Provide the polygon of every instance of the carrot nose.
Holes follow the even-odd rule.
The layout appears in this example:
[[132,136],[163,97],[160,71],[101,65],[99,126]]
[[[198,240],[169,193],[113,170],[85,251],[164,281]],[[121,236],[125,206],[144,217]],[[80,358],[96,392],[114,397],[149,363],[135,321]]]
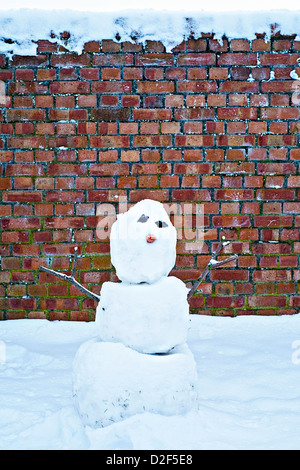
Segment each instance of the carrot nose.
[[156,237],[154,235],[150,234],[148,235],[147,235],[146,239],[148,243],[153,243],[156,239]]

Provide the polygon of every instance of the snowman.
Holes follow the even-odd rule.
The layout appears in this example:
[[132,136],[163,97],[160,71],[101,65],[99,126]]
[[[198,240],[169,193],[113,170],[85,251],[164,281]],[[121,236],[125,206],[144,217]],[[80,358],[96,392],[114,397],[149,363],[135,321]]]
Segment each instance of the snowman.
[[75,274],[78,252],[76,247],[71,276],[41,266],[40,269],[71,283],[89,297],[98,302],[95,323],[95,337],[81,345],[75,357],[73,367],[73,393],[75,404],[84,424],[94,427],[103,427],[139,413],[147,412],[168,415],[182,414],[197,408],[197,373],[196,364],[192,353],[187,345],[187,338],[189,326],[189,300],[209,271],[236,259],[236,255],[220,261],[216,260],[223,247],[230,242],[221,241],[212,255],[210,261],[190,290],[180,279],[169,275],[175,263],[176,255],[177,232],[162,204],[156,201],[146,199],[137,203],[126,212],[119,214],[111,229],[110,242],[111,260],[120,282],[104,282],[99,296],[88,290],[75,279]]
[[95,427],[102,427],[131,416],[137,413],[150,412],[171,415],[187,412],[197,405],[196,385],[197,373],[194,358],[186,343],[189,325],[189,307],[187,299],[188,289],[182,281],[173,276],[168,276],[175,264],[177,236],[176,230],[162,204],[152,200],[142,200],[125,213],[119,214],[111,229],[110,242],[111,260],[120,282],[106,282],[102,285],[100,299],[97,307],[95,324],[97,332],[97,337],[81,346],[75,358],[73,370],[73,391],[77,408],[85,424]]

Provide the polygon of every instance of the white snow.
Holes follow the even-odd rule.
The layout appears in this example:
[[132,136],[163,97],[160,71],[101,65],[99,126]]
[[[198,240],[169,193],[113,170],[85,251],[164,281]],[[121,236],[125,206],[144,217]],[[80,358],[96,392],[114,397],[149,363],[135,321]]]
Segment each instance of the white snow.
[[[138,42],[144,43],[148,40],[161,40],[168,51],[179,44],[193,33],[196,38],[201,37],[201,33],[215,33],[215,39],[221,40],[224,34],[229,38],[256,38],[255,33],[266,33],[266,39],[271,35],[271,25],[276,25],[274,31],[279,31],[283,34],[299,34],[300,10],[294,2],[286,2],[286,9],[274,9],[280,7],[279,3],[272,2],[269,7],[265,3],[255,4],[255,9],[250,5],[226,5],[220,2],[217,9],[211,9],[207,6],[196,7],[196,2],[191,5],[191,10],[180,9],[174,4],[160,4],[151,2],[128,4],[126,9],[121,8],[114,10],[112,6],[104,6],[102,2],[98,7],[93,3],[83,3],[85,10],[80,12],[80,8],[71,2],[58,5],[57,1],[50,10],[35,8],[32,2],[18,4],[16,0],[11,5],[12,10],[0,10],[0,53],[17,54],[36,54],[36,40],[45,39],[65,45],[64,41],[60,41],[60,33],[67,31],[72,34],[67,46],[69,50],[81,53],[85,42],[92,40],[112,39],[116,41],[116,35],[121,42],[128,41],[134,42],[134,36]],[[32,8],[17,8],[26,5]]]
[[106,282],[102,285],[99,302],[96,313],[96,323],[98,330],[99,338],[104,341],[120,341],[125,345],[143,353],[166,353],[173,348],[186,342],[189,324],[189,306],[187,300],[188,290],[183,282],[175,276],[164,277],[152,284],[133,284]]
[[290,72],[290,77],[294,79],[295,80],[300,80],[300,78],[295,70],[294,70]]
[[[215,10],[231,11],[242,10],[252,10],[259,11],[263,9],[268,10],[282,8],[282,0],[252,0],[251,3],[244,4],[237,0],[227,0],[225,4],[223,0],[215,0],[210,6],[205,2],[199,2],[199,0],[189,0],[189,9],[200,11]],[[62,9],[69,8],[80,11],[121,11],[124,7],[124,0],[114,0],[112,3],[105,0],[85,0],[84,4],[81,0],[64,0],[63,5],[61,0],[51,0],[51,6],[55,9]],[[129,9],[139,10],[149,8],[159,10],[178,11],[183,10],[182,0],[145,0],[142,2],[139,0],[126,0],[126,8]],[[43,4],[38,0],[10,0],[10,8],[37,8],[48,9],[48,4]],[[285,0],[284,9],[297,10],[297,3],[293,0]],[[0,7],[3,10],[7,8],[4,2]]]
[[190,411],[197,409],[197,393],[196,389],[197,375],[195,360],[189,348],[185,345],[177,347],[168,354],[142,354],[119,343],[101,342],[94,340],[83,343],[75,357],[73,372],[73,392],[77,409],[84,423],[93,428],[104,427],[141,413],[150,412],[168,416],[185,414]]
[[81,344],[97,336],[95,323],[66,322],[39,320],[10,320],[0,322],[1,355],[0,368],[0,449],[151,449],[295,449],[300,450],[300,385],[299,381],[300,361],[300,316],[241,316],[236,318],[201,316],[191,315],[188,345],[196,360],[198,376],[199,409],[180,416],[169,416],[147,412],[139,414],[101,429],[84,426],[75,408],[72,396],[72,364],[77,351]]

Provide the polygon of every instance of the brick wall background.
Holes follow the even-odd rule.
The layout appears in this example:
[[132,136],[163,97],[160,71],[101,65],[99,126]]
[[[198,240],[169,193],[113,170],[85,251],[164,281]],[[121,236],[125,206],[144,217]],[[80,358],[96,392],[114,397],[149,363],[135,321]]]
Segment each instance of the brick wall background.
[[36,56],[0,56],[0,202],[1,224],[0,319],[35,318],[86,320],[94,318],[95,302],[83,297],[75,287],[39,270],[40,264],[68,273],[75,245],[79,247],[77,279],[98,294],[103,281],[116,279],[110,263],[109,242],[97,239],[97,204],[105,202],[115,203],[123,195],[130,204],[147,197],[164,202],[195,202],[204,204],[205,220],[205,243],[200,253],[188,252],[183,239],[178,242],[177,263],[173,273],[188,283],[197,277],[206,265],[222,231],[231,244],[225,250],[226,254],[238,253],[238,261],[213,271],[202,286],[203,293],[193,296],[190,309],[192,313],[224,315],[260,314],[297,314],[300,306],[300,222],[299,125],[300,82],[290,77],[292,71],[299,73],[300,42],[293,36],[274,35],[269,41],[259,35],[252,41],[238,38],[220,43],[208,35],[183,42],[167,54],[162,43],[153,41],[142,44],[105,40],[86,43],[81,54],[68,51],[69,33],[64,32],[65,48],[47,40],[38,40]]

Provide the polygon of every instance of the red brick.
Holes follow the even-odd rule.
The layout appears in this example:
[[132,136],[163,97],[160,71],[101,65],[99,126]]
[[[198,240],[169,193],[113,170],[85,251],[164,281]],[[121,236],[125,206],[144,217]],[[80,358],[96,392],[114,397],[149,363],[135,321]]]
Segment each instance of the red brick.
[[[3,229],[8,229],[12,230],[17,229],[36,229],[40,228],[40,219],[36,217],[24,217],[20,218],[14,219],[7,218],[9,219],[2,219],[1,224]],[[23,199],[22,202],[29,202],[25,199]]]
[[234,307],[240,307],[244,306],[245,301],[243,297],[233,297],[235,296],[225,297],[219,296],[217,297],[208,297],[206,305],[209,307],[219,308],[221,307],[225,308]]
[[219,88],[221,93],[255,93],[259,92],[259,83],[255,81],[253,82],[244,81],[240,80],[232,81],[234,80],[228,80],[221,83]]
[[121,151],[121,161],[130,162],[139,161],[140,157],[139,151],[133,150],[128,150],[124,151]]
[[13,125],[11,124],[0,124],[0,134],[5,135],[12,135],[14,131]]
[[135,203],[141,201],[139,200],[148,199],[152,199],[157,200],[161,202],[168,201],[169,192],[168,190],[160,189],[141,189],[137,190],[132,190],[130,193],[130,202],[134,202]]
[[210,201],[211,197],[209,191],[205,189],[200,190],[192,189],[174,189],[172,192],[172,200],[177,201]]
[[256,145],[255,144],[255,136],[253,135],[218,135],[217,138],[217,145],[222,146],[230,146],[228,147],[235,146],[240,147],[245,146],[247,147]]
[[22,81],[18,82],[10,82],[8,88],[10,94],[20,93],[25,94],[47,94],[48,92],[48,86],[49,85],[38,82],[32,81]]
[[114,174],[128,175],[129,173],[129,167],[128,163],[116,164],[118,163],[105,163],[99,164],[95,163],[90,165],[90,175],[116,175]]
[[248,271],[245,271],[241,269],[237,270],[236,270],[217,269],[219,270],[212,270],[210,275],[212,281],[248,281],[249,279],[249,275]]
[[120,81],[122,80],[116,81],[118,80],[114,81],[106,80],[108,81],[96,81],[92,82],[92,92],[95,93],[130,93],[132,90],[132,85],[130,81]]
[[295,164],[293,163],[279,163],[275,162],[277,163],[258,163],[257,166],[257,173],[260,174],[274,174],[281,175],[290,174],[295,174],[296,172]]
[[[141,120],[141,121],[146,120],[170,120],[172,117],[172,110],[170,109],[134,109],[133,112],[133,119],[138,121]],[[130,114],[128,112],[128,117],[120,119],[120,120],[125,121],[129,119],[130,118]]]
[[290,152],[290,158],[293,160],[300,160],[300,149],[291,149]]
[[75,202],[73,203],[79,202],[83,202],[84,200],[84,193],[81,191],[76,191],[72,190],[74,191],[48,191],[46,197],[46,202]]
[[130,110],[128,109],[114,109],[110,110],[106,109],[92,109],[91,112],[91,118],[93,122],[93,120],[100,121],[128,121],[130,118]]
[[[188,121],[184,122],[184,133],[189,134],[202,134],[203,130],[203,123],[199,121]],[[178,124],[180,124],[179,122]],[[208,129],[207,130],[208,132]]]
[[182,136],[184,135],[176,136],[175,137],[175,145],[179,147],[210,147],[212,146],[214,141],[213,136],[202,135],[198,135],[194,134],[195,135]]
[[129,147],[129,137],[127,136],[91,136],[90,139],[91,147],[101,148],[120,147]]
[[94,95],[79,95],[78,98],[78,105],[81,107],[95,107],[97,104],[97,97]]
[[295,197],[295,190],[291,189],[280,188],[278,189],[262,189],[257,192],[257,198],[260,200],[293,200]]
[[33,69],[17,69],[15,73],[15,77],[17,81],[18,80],[30,81],[34,79],[34,73]]
[[221,185],[221,180],[219,176],[203,176],[202,179],[202,187],[220,187]]
[[284,53],[272,53],[270,54],[266,53],[260,55],[261,64],[264,65],[297,65],[298,54],[288,53],[282,54]]
[[23,121],[43,121],[45,118],[45,111],[40,109],[8,109],[7,112],[7,118],[8,122]]
[[165,187],[170,187],[170,188],[179,186],[179,177],[176,175],[161,175],[160,178],[160,185],[162,188]]
[[99,70],[94,68],[82,68],[80,71],[80,77],[85,80],[99,80]]
[[150,82],[152,81],[138,81],[137,84],[137,92],[140,93],[173,93],[174,91],[174,85],[172,82],[166,81]]
[[250,221],[248,216],[243,216],[238,215],[234,216],[215,216],[212,218],[212,222],[214,227],[250,227],[251,225]]
[[48,168],[48,175],[81,175],[86,174],[87,170],[86,165],[82,164],[81,165],[71,164],[63,164],[61,163],[57,164],[53,164],[51,163]]
[[52,66],[64,67],[71,66],[88,66],[90,63],[90,58],[88,54],[81,54],[81,55],[74,53],[69,53],[65,54],[61,53],[62,54],[52,54],[51,57],[50,62]]
[[269,93],[287,93],[291,91],[291,89],[292,85],[290,80],[285,80],[287,81],[281,80],[270,80],[272,81],[268,81],[262,82],[261,86],[262,92]]
[[129,107],[139,107],[140,105],[140,97],[136,95],[129,95],[125,96],[122,96],[122,106]]
[[177,80],[186,78],[186,72],[185,68],[174,67],[170,67],[166,69],[166,78],[169,79],[177,79]]
[[233,201],[248,200],[252,200],[254,195],[254,191],[251,189],[219,189],[215,191],[215,199],[218,200],[228,200]]
[[250,49],[250,44],[248,39],[232,39],[231,42],[231,51],[249,51]]
[[212,93],[217,91],[217,85],[215,81],[213,80],[183,80],[177,82],[177,91],[180,93]]
[[277,107],[273,107],[271,108],[263,108],[261,111],[261,117],[264,119],[298,119],[299,117],[299,109],[295,108],[289,108],[283,107],[285,108]]
[[215,51],[218,52],[227,52],[229,47],[228,40],[224,38],[220,43],[219,41],[214,39],[210,39],[208,40],[209,46],[209,50]]
[[257,119],[257,109],[255,108],[244,108],[234,107],[231,107],[227,108],[219,108],[217,112],[218,118],[221,119]]
[[269,215],[271,216],[257,215],[259,216],[255,216],[254,221],[256,227],[291,227],[293,222],[293,216],[283,216]]
[[171,140],[171,136],[167,135],[163,136],[157,135],[143,135],[139,136],[134,136],[134,146],[139,147],[158,147],[156,146],[166,147],[171,146],[172,141]]
[[253,39],[252,42],[252,49],[253,51],[266,52],[270,51],[271,47],[270,41],[265,41],[267,40],[263,39],[257,38],[259,39]]
[[270,295],[268,296],[262,296],[248,297],[248,305],[251,307],[256,307],[260,308],[269,307],[284,307],[286,304],[286,297],[284,296],[280,296]]
[[93,64],[97,66],[108,66],[112,65],[117,66],[133,65],[133,54],[126,53],[124,54],[116,54],[102,53],[104,54],[99,53],[101,54],[96,54],[94,55]]
[[209,163],[175,163],[174,168],[174,172],[177,174],[202,174],[211,173],[212,169],[212,165]]
[[189,108],[187,109],[175,109],[174,113],[175,115],[175,120],[203,120],[212,119],[213,121],[215,114],[214,109],[210,108],[209,109],[195,108]]
[[218,61],[218,65],[253,65],[251,66],[257,65],[257,58],[256,54],[252,53],[222,53],[219,58]]
[[88,81],[87,81],[68,80],[70,81],[55,81],[50,84],[50,93],[54,94],[59,93],[89,93],[90,89],[90,85]]
[[152,65],[159,66],[169,66],[174,65],[174,55],[170,53],[148,53],[144,54],[137,54],[135,60],[135,65],[139,66],[143,65],[144,66],[154,66]]
[[178,54],[177,64],[180,66],[201,65],[214,65],[216,62],[216,55],[213,53],[195,53],[197,52],[193,53]]

